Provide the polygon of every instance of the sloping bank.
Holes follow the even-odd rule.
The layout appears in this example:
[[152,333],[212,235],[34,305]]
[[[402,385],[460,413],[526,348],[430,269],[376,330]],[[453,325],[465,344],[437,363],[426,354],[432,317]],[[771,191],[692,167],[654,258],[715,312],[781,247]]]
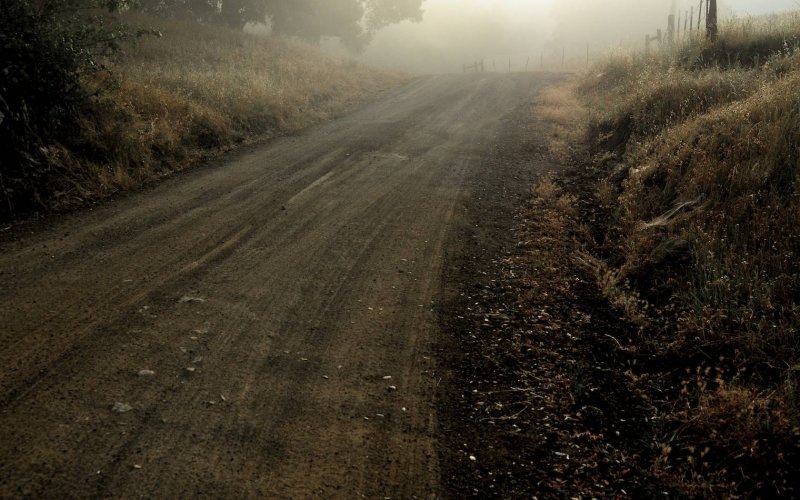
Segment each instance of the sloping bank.
[[[144,36],[107,61],[116,84],[80,106],[77,124],[67,138],[40,147],[41,157],[16,178],[5,177],[6,193],[0,218],[8,219],[84,206],[118,192],[133,189],[242,144],[291,133],[330,118],[404,80],[402,76],[327,57],[314,48],[280,38],[260,36],[190,22],[170,21],[130,14],[122,20],[133,26],[146,26],[161,31],[162,37]],[[86,87],[96,88],[99,81],[84,81]]]
[[[800,352],[798,339],[800,283],[800,235],[797,222],[800,212],[800,99],[796,90],[800,81],[799,21],[796,16],[728,23],[715,44],[701,38],[651,58],[636,56],[615,57],[578,81],[573,89],[583,110],[586,138],[569,137],[568,131],[581,128],[552,116],[565,141],[586,139],[588,149],[574,153],[581,190],[561,183],[581,208],[575,227],[585,226],[573,264],[590,272],[611,306],[636,327],[636,334],[617,338],[610,347],[621,356],[615,369],[624,374],[630,394],[636,394],[649,409],[650,444],[639,465],[657,483],[675,485],[683,495],[716,497],[796,495],[800,485],[793,464],[800,460]],[[551,93],[548,109],[563,109],[564,91]]]

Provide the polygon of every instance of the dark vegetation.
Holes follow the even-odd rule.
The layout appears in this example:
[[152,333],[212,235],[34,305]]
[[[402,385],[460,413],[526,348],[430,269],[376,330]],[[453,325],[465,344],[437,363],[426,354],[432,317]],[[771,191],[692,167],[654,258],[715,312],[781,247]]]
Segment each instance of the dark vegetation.
[[122,2],[76,1],[43,2],[8,1],[0,4],[0,147],[0,216],[6,216],[35,204],[41,204],[48,195],[49,179],[55,166],[47,162],[47,147],[54,142],[71,144],[82,107],[91,96],[98,93],[107,82],[103,73],[105,69],[100,59],[119,49],[120,43],[134,34],[104,14],[125,6]]

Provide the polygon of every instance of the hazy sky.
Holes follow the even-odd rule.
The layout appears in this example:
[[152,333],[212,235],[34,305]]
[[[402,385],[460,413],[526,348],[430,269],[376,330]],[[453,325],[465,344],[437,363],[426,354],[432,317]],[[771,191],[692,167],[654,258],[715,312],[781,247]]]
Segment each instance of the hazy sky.
[[[593,52],[604,53],[612,46],[643,43],[644,35],[665,27],[673,0],[426,0],[424,5],[425,15],[422,23],[404,22],[381,31],[362,57],[368,64],[398,67],[412,72],[434,73],[460,70],[463,63],[484,58],[491,65],[507,71],[510,55],[514,68],[519,69],[526,64],[536,67],[545,62],[559,63],[566,47],[567,57],[586,59],[586,44]],[[799,0],[719,0],[723,15],[757,15],[800,8]],[[678,10],[683,11],[699,4],[699,0],[674,0]]]

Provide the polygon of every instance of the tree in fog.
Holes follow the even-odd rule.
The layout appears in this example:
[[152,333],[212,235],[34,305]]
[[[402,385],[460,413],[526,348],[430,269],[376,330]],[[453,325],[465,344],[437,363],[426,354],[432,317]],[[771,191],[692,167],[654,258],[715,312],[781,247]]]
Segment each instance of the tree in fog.
[[367,14],[366,25],[368,30],[373,33],[381,28],[407,20],[418,22],[422,21],[423,12],[421,8],[422,0],[368,0],[364,2]]
[[312,42],[317,42],[323,37],[339,37],[347,46],[357,47],[366,42],[366,34],[361,26],[361,22],[365,15],[365,10],[362,2],[354,0],[267,0],[267,16],[271,22],[274,33],[286,36],[297,36]]
[[274,33],[286,36],[295,36],[317,43],[322,37],[337,37],[350,49],[358,50],[367,45],[377,31],[387,26],[406,20],[417,22],[422,20],[422,0],[140,0],[143,10],[166,17],[184,17],[198,21],[224,25],[236,29],[241,29],[248,23],[270,23]]
[[290,36],[297,36],[316,43],[323,37],[338,37],[346,46],[357,50],[363,48],[372,38],[377,31],[387,26],[406,20],[421,22],[423,13],[421,8],[422,0],[262,0],[265,4],[267,17],[271,23],[275,33]]

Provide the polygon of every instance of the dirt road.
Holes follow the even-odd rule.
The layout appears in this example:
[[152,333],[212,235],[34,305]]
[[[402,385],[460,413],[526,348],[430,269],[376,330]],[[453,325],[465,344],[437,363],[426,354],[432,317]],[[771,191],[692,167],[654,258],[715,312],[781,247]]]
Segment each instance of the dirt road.
[[441,333],[435,305],[443,289],[458,283],[442,283],[444,255],[465,242],[452,238],[452,228],[463,222],[463,210],[475,196],[503,195],[478,192],[482,183],[524,183],[486,159],[497,155],[497,146],[525,132],[524,114],[544,80],[530,75],[426,77],[389,93],[378,102],[344,118],[177,177],[154,188],[39,227],[6,231],[0,250],[0,496],[231,497],[385,496],[409,498],[441,496],[436,446],[437,338]]

